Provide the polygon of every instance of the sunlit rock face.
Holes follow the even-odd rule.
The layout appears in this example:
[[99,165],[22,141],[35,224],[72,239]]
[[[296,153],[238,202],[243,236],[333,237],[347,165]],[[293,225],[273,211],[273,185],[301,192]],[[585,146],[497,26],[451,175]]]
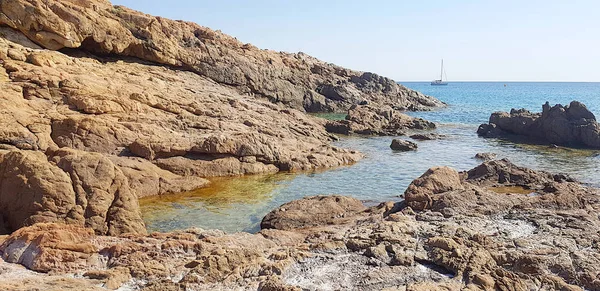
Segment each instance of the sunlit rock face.
[[[1,286],[14,286],[18,281],[24,289],[32,285],[78,286],[101,285],[110,288],[145,288],[150,290],[191,289],[260,289],[291,290],[314,289],[327,285],[334,289],[374,289],[397,288],[409,290],[491,290],[495,289],[592,290],[600,288],[597,281],[599,257],[593,243],[599,239],[597,211],[600,207],[598,189],[590,188],[564,176],[524,168],[505,160],[487,161],[469,171],[459,172],[447,167],[432,168],[414,181],[406,194],[407,201],[384,203],[368,208],[356,199],[337,195],[308,197],[281,205],[266,216],[258,234],[238,233],[227,234],[222,231],[195,229],[147,235],[133,234],[114,237],[96,235],[92,229],[78,226],[49,223],[22,228],[5,239],[0,248],[4,260],[21,264],[40,272],[51,272],[54,276],[29,274],[30,278],[16,277],[16,271],[9,267],[2,269]],[[572,272],[570,277],[555,276],[554,272]],[[62,275],[75,272],[84,276]],[[57,282],[57,276],[70,279]]]

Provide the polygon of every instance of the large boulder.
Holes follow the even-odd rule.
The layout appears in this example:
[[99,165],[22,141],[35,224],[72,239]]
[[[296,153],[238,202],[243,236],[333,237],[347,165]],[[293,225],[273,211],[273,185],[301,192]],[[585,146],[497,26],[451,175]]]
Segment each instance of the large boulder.
[[74,150],[60,150],[54,153],[50,161],[42,152],[22,151],[12,151],[0,157],[0,207],[7,231],[13,231],[25,226],[41,222],[59,222],[91,227],[99,234],[145,233],[145,227],[140,214],[137,198],[130,190],[127,179],[119,168],[114,165],[109,159],[100,154],[83,152]]
[[450,167],[435,167],[430,169],[421,176],[413,181],[404,193],[406,204],[415,210],[422,210],[430,208],[433,203],[432,197],[433,195],[450,191],[464,189],[458,172]]
[[290,202],[283,205],[267,214],[262,220],[261,225],[261,229],[272,229],[287,230],[303,228],[324,226],[344,222],[344,218],[351,216],[366,209],[362,202],[354,198],[336,195],[330,196],[316,196],[308,197]]
[[600,126],[596,121],[594,114],[589,111],[584,104],[577,101],[573,101],[567,106],[557,105],[550,107],[549,103],[544,104],[541,113],[532,113],[524,109],[517,110],[513,109],[510,113],[502,112],[496,112],[491,115],[488,124],[483,124],[479,127],[477,132],[480,136],[487,137],[502,137],[518,141],[525,138],[535,142],[539,142],[566,146],[592,148],[596,149],[600,148]]
[[2,259],[8,262],[21,264],[31,270],[47,273],[50,272],[60,273],[65,272],[75,272],[85,268],[97,268],[103,265],[101,257],[98,253],[98,249],[92,242],[93,237],[95,239],[94,230],[77,226],[56,224],[52,223],[38,223],[33,226],[25,227],[18,230],[9,236],[0,246],[0,251],[2,254]]

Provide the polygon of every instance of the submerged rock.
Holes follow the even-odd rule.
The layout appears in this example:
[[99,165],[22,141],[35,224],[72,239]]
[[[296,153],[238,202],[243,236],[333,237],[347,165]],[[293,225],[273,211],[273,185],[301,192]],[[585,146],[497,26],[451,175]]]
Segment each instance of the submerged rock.
[[477,153],[475,156],[476,159],[480,159],[481,160],[487,161],[496,159],[497,155],[496,153],[492,153],[486,152],[484,153]]
[[409,137],[415,140],[435,140],[445,138],[445,135],[441,135],[436,133],[428,133],[422,134],[424,133],[421,133],[417,134],[409,135],[411,136]]
[[502,112],[495,112],[490,117],[489,124],[482,124],[479,128],[477,132],[480,136],[487,137],[501,137],[519,141],[524,137],[536,142],[573,147],[580,147],[600,149],[600,126],[596,121],[594,114],[589,111],[584,104],[577,101],[573,101],[567,106],[557,105],[550,107],[549,103],[544,104],[542,113],[532,113],[524,109],[517,110],[513,109],[510,113]]
[[391,144],[390,147],[392,150],[399,151],[410,151],[415,150],[418,148],[417,144],[410,141],[405,140],[401,139],[393,139]]

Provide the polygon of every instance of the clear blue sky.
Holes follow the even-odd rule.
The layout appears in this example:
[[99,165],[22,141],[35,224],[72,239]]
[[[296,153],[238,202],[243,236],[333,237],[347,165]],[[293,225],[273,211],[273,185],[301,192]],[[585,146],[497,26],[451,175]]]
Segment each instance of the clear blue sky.
[[112,0],[113,5],[122,5],[154,15],[190,21],[219,30],[262,48],[292,52],[302,51],[326,61],[357,70],[370,71],[393,78],[398,81],[431,80],[438,76],[440,59],[444,57],[449,80],[552,81],[600,81],[600,1],[518,0],[490,1],[481,0],[433,1],[411,1],[389,0],[374,1],[338,0],[301,1],[281,0],[249,0],[245,1],[221,0]]

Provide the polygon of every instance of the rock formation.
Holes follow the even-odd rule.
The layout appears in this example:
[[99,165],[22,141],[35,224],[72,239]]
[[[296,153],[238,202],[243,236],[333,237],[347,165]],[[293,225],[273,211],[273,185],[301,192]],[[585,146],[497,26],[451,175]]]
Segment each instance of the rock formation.
[[491,115],[488,124],[482,124],[479,128],[477,132],[480,136],[487,137],[499,137],[517,140],[523,140],[523,138],[530,141],[551,144],[574,147],[583,147],[587,148],[600,149],[600,126],[596,121],[594,114],[589,111],[584,104],[573,100],[568,106],[563,106],[559,104],[551,107],[547,101],[543,106],[542,113],[532,113],[524,109],[517,110],[513,109],[510,113],[502,112],[496,112]]
[[227,234],[220,231],[195,229],[164,234],[128,235],[117,237],[97,236],[92,230],[76,226],[43,223],[20,229],[4,240],[0,247],[3,261],[22,264],[35,271],[19,278],[24,272],[6,263],[0,263],[0,288],[20,291],[32,286],[102,286],[112,289],[120,287],[147,290],[213,289],[292,290],[318,289],[328,285],[331,289],[470,290],[600,290],[600,260],[597,244],[600,239],[600,221],[597,214],[600,207],[599,190],[582,185],[565,176],[530,170],[513,164],[506,160],[484,162],[470,171],[459,172],[447,167],[432,168],[411,184],[406,193],[406,201],[385,203],[367,208],[355,199],[341,196],[323,196],[309,197],[282,205],[264,218],[262,230],[256,234],[241,233]]
[[402,110],[420,110],[442,105],[439,101],[399,85],[392,80],[372,73],[357,72],[320,61],[303,53],[295,54],[262,50],[250,44],[245,44],[230,36],[193,23],[171,20],[148,15],[120,6],[113,6],[106,0],[53,1],[49,4],[41,0],[4,0],[0,6],[1,16],[0,23],[20,31],[39,46],[51,50],[77,49],[97,54],[130,57],[191,71],[224,85],[232,86],[239,92],[263,96],[272,101],[284,103],[296,109],[305,109],[309,111],[344,111],[351,105],[367,101],[372,103],[391,105]]
[[412,151],[417,149],[418,147],[416,143],[407,140],[399,139],[393,139],[391,144],[390,147],[392,150],[399,151]]
[[[370,104],[405,110],[420,110],[442,105],[439,101],[406,88],[376,74],[353,71],[320,61],[302,53],[292,54],[262,50],[219,32],[191,23],[151,16],[119,6],[112,6],[107,0],[2,0],[0,4],[0,194],[0,235],[40,222],[54,222],[92,228],[97,234],[145,233],[137,205],[138,197],[186,191],[207,185],[207,177],[308,170],[351,164],[363,157],[359,152],[335,148],[329,144],[335,137],[325,130],[326,121],[306,115],[304,111],[344,111],[354,104]],[[417,122],[406,115],[401,126]]]
[[351,134],[374,135],[404,135],[407,129],[413,129],[424,130],[433,129],[437,126],[432,122],[427,121],[419,118],[414,118],[395,110],[388,106],[378,107],[367,105],[354,105],[349,110],[345,120],[327,121],[325,126],[328,132],[347,135]]

